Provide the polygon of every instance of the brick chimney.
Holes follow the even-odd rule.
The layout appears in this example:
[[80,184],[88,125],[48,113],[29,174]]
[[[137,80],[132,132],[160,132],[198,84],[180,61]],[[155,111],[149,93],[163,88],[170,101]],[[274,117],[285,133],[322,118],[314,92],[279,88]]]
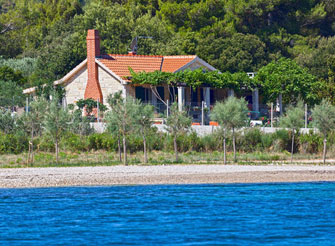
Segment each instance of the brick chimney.
[[102,104],[103,98],[101,89],[99,81],[98,70],[98,66],[95,61],[96,56],[100,56],[100,39],[98,30],[88,30],[87,36],[86,41],[87,39],[87,69],[88,77],[87,84],[84,96],[85,99],[91,98],[95,100],[99,100]]

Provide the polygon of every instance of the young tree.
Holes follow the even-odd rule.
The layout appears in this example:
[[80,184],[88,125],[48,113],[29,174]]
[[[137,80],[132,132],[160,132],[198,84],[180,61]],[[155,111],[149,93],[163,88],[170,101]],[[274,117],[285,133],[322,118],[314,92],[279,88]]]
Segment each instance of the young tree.
[[60,103],[59,98],[54,94],[51,101],[50,100],[46,109],[45,116],[43,123],[45,130],[53,139],[55,143],[56,161],[58,164],[59,160],[59,142],[61,137],[69,128],[70,115],[67,109],[64,109]]
[[29,112],[27,112],[27,114],[22,116],[23,120],[23,126],[26,133],[30,135],[28,158],[27,163],[33,163],[34,161],[34,137],[42,132],[42,125],[44,120],[47,103],[45,99],[41,97],[39,97],[34,101],[30,103]]
[[[80,135],[81,137],[85,135],[88,135],[94,132],[94,128],[90,125],[91,120],[86,116],[84,116],[82,115],[82,111],[79,109],[75,110],[74,109],[71,113],[71,121],[70,128],[71,132],[73,132]],[[70,105],[68,105],[68,107],[71,111],[70,106]]]
[[110,128],[118,131],[122,137],[123,144],[124,160],[124,165],[127,165],[127,148],[126,137],[132,130],[134,126],[134,121],[135,117],[136,107],[134,103],[134,99],[130,97],[124,98],[122,96],[122,92],[120,91],[112,95],[112,94],[108,96],[108,102],[111,108],[110,116],[108,118],[108,124],[114,127]]
[[178,162],[178,153],[177,138],[178,136],[187,132],[191,125],[191,120],[189,116],[187,115],[186,111],[180,111],[179,112],[177,103],[173,103],[170,108],[170,113],[167,119],[166,120],[166,128],[167,130],[173,137],[176,162]]
[[325,164],[326,155],[327,147],[327,136],[335,127],[335,106],[331,105],[327,100],[323,99],[320,105],[316,105],[312,110],[312,114],[313,124],[323,135],[324,137],[323,144],[324,142],[323,155],[323,164]]
[[224,102],[219,102],[215,105],[211,114],[211,119],[216,121],[220,124],[223,129],[223,134],[224,156],[224,162],[226,165],[226,130],[232,130],[233,144],[234,158],[234,162],[238,161],[237,160],[236,155],[236,149],[235,130],[245,125],[248,119],[247,114],[248,109],[247,108],[247,103],[244,98],[239,99],[235,97],[230,97]]
[[0,108],[0,131],[6,134],[9,134],[15,132],[16,126],[16,117],[12,115],[12,114],[9,110],[5,110]]
[[108,111],[105,118],[107,125],[107,131],[112,134],[112,136],[117,138],[118,145],[118,149],[119,161],[122,162],[121,143],[121,131],[120,126],[118,123],[119,117],[118,119],[117,114],[113,113],[110,111]]
[[294,143],[295,135],[295,131],[300,129],[300,128],[304,126],[304,109],[303,102],[299,101],[296,107],[290,106],[287,110],[285,116],[283,116],[280,120],[280,125],[284,127],[290,128],[292,132],[292,136],[291,153],[291,164],[293,161]]
[[154,109],[152,105],[143,105],[140,101],[136,100],[136,106],[135,121],[135,125],[139,130],[141,133],[143,140],[144,161],[144,164],[148,162],[147,152],[147,148],[146,137],[152,126],[153,122],[154,113]]

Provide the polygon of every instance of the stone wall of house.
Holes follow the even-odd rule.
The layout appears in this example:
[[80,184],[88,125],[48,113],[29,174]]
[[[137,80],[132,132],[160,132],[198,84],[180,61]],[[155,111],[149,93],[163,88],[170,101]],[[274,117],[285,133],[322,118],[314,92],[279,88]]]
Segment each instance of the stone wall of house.
[[83,99],[87,83],[87,78],[88,78],[86,65],[85,67],[78,72],[78,73],[73,76],[65,86],[66,96],[66,103],[69,104],[75,104],[79,99]]
[[117,80],[108,73],[103,69],[100,66],[99,68],[99,80],[101,89],[103,96],[103,103],[106,105],[108,105],[107,99],[110,94],[113,94],[119,91],[123,91],[124,90],[124,86]]
[[[66,104],[74,104],[80,99],[84,99],[84,96],[87,83],[88,75],[86,66],[74,76],[70,80],[65,86],[66,96]],[[107,101],[108,95],[123,90],[124,86],[104,70],[99,67],[99,80],[101,89],[103,96],[103,102],[106,106],[108,104]]]

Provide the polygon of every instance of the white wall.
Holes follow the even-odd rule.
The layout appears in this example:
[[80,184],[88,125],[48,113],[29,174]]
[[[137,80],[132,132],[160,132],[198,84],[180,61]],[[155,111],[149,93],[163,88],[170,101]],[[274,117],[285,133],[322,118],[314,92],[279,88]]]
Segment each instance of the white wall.
[[85,67],[72,77],[65,87],[66,95],[66,103],[69,104],[75,104],[79,99],[83,99],[86,87],[87,81],[87,70],[86,65]]
[[[77,74],[70,79],[67,83],[65,87],[66,95],[66,104],[75,104],[79,100],[84,98],[85,91],[87,83],[88,74],[87,73],[87,66],[80,70]],[[106,71],[99,67],[99,81],[103,96],[104,104],[107,105],[107,98],[109,94],[114,93],[118,91],[123,90],[123,85],[110,75]]]

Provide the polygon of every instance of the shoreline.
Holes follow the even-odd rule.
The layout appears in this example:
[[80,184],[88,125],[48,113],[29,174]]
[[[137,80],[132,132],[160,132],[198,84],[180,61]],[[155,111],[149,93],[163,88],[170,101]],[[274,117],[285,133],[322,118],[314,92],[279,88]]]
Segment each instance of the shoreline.
[[306,165],[273,164],[269,165],[188,165],[170,165],[148,166],[105,166],[83,167],[58,167],[36,168],[16,168],[0,169],[0,188],[26,188],[49,187],[93,186],[134,185],[185,184],[210,184],[223,183],[227,184],[246,183],[272,183],[295,182],[312,182],[335,181],[335,166],[327,165],[322,166]]

